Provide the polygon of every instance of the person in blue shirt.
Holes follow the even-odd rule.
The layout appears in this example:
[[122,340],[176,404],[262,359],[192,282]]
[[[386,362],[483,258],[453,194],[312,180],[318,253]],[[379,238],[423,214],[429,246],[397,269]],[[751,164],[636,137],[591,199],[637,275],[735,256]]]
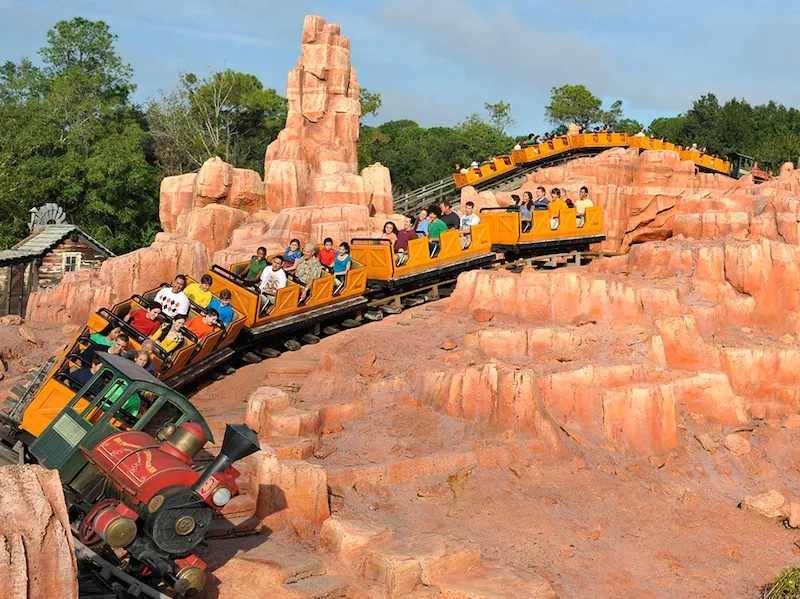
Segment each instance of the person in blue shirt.
[[426,209],[422,209],[419,214],[414,228],[415,228],[418,237],[427,236],[428,230],[428,223],[427,219],[428,213]]
[[231,305],[230,306],[232,295],[228,289],[222,289],[219,294],[219,299],[216,298],[212,299],[208,307],[209,310],[213,309],[217,311],[218,315],[218,320],[227,326],[232,322],[234,315],[234,311]]
[[352,266],[352,259],[350,255],[350,247],[348,243],[342,242],[339,246],[337,254],[333,264],[333,272],[336,283],[336,288],[335,292],[341,291],[345,284],[346,274]]
[[293,272],[296,267],[295,264],[303,255],[300,249],[301,244],[299,239],[292,239],[283,256],[283,267],[286,272]]

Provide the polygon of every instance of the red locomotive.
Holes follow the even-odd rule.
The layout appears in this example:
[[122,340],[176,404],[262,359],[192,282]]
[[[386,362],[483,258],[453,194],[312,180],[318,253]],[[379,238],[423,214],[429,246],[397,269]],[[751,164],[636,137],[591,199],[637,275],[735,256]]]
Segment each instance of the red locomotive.
[[259,450],[259,441],[254,431],[244,424],[227,425],[220,453],[205,470],[193,469],[195,457],[212,435],[202,417],[190,402],[134,364],[116,356],[104,354],[104,368],[96,374],[30,446],[30,452],[43,466],[60,470],[77,538],[83,545],[93,548],[129,575],[157,586],[163,582],[180,594],[193,595],[205,586],[205,564],[191,552],[207,535],[214,517],[238,492],[236,481],[240,474],[231,464]]

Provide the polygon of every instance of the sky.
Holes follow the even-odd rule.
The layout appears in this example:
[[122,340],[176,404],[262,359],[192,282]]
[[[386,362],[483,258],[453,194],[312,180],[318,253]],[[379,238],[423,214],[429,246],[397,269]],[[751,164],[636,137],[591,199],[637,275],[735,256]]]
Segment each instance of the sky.
[[299,55],[303,16],[319,13],[351,39],[352,58],[361,86],[382,94],[383,106],[369,125],[396,119],[413,119],[423,126],[452,126],[474,112],[485,115],[484,102],[509,102],[515,123],[510,132],[521,135],[550,129],[543,114],[552,88],[567,84],[583,84],[608,105],[618,99],[624,102],[626,116],[647,124],[654,118],[684,113],[700,95],[713,91],[722,102],[734,96],[758,104],[770,100],[797,106],[800,84],[790,65],[800,63],[800,45],[795,42],[800,23],[800,6],[768,0],[756,4],[743,0],[571,0],[547,1],[401,0],[51,0],[0,0],[0,62],[35,56],[46,41],[46,32],[59,20],[78,16],[107,22],[117,37],[117,51],[134,69],[138,103],[174,86],[181,70],[203,75],[226,68],[256,75],[265,85],[285,94],[286,77]]

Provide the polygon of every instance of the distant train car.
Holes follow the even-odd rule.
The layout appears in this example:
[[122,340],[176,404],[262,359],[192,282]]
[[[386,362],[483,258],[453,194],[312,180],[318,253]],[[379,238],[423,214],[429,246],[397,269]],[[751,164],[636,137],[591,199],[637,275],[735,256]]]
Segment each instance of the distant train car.
[[[741,177],[740,172],[752,172],[752,158],[748,166],[747,157],[743,157],[739,168],[732,168],[731,161],[697,151],[688,151],[679,146],[659,139],[643,136],[630,136],[625,133],[615,133],[604,131],[573,135],[566,135],[513,150],[510,157],[501,157],[504,161],[503,165],[495,165],[499,159],[494,159],[493,163],[469,169],[467,173],[457,173],[452,176],[457,190],[467,185],[486,187],[489,181],[501,181],[512,175],[515,169],[530,170],[534,167],[543,166],[573,155],[590,154],[616,147],[629,147],[644,150],[673,150],[679,152],[682,160],[692,161],[703,171],[727,175],[737,178]],[[760,171],[757,178],[768,178],[772,172]]]

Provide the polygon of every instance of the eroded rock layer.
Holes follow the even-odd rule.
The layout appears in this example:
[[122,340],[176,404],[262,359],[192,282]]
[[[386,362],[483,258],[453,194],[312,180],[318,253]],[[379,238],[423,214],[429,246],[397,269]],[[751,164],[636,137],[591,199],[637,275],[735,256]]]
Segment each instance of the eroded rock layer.
[[0,494],[0,597],[7,599],[78,599],[77,568],[65,501],[58,473],[36,465],[0,467],[0,479],[2,483]]

